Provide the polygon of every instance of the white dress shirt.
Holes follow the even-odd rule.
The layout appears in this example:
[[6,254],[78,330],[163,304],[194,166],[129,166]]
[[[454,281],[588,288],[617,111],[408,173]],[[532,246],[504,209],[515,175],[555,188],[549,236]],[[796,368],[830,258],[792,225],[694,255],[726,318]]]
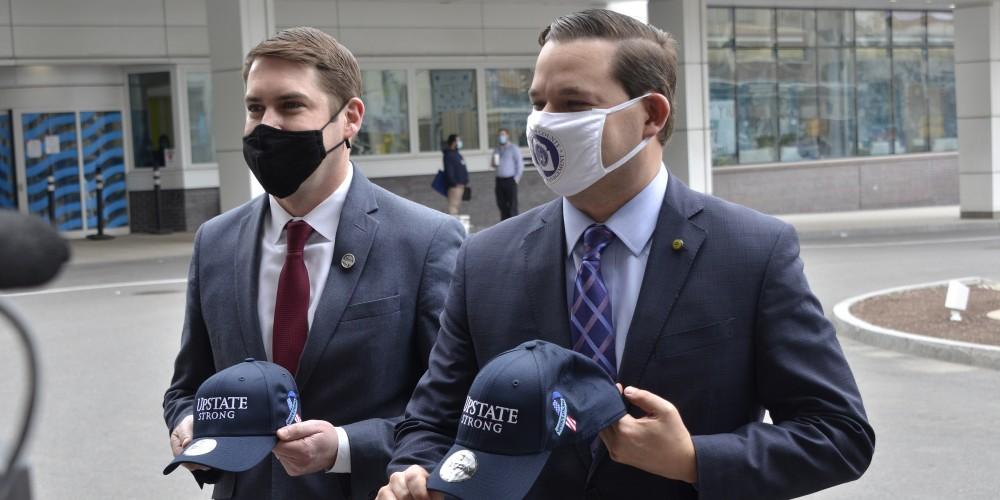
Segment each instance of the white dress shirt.
[[[281,207],[273,196],[268,196],[269,210],[265,217],[262,234],[258,289],[258,311],[261,333],[267,359],[273,362],[273,325],[278,283],[286,255],[287,246],[284,227],[291,220],[304,220],[314,229],[307,241],[304,250],[304,260],[309,277],[310,291],[308,322],[310,329],[329,274],[334,252],[335,240],[341,214],[353,176],[353,165],[349,164],[346,177],[338,188],[325,200],[302,218],[293,217]],[[351,473],[349,440],[345,431],[336,426],[339,441],[337,459],[329,472]]]
[[[617,236],[604,250],[601,257],[601,273],[610,295],[615,341],[616,366],[619,371],[628,333],[638,298],[651,247],[652,236],[656,226],[669,179],[665,166],[661,165],[660,171],[647,186],[603,223]],[[564,226],[568,252],[566,264],[567,307],[571,308],[576,277],[583,255],[582,236],[587,227],[596,222],[572,205],[568,200],[563,200]]]

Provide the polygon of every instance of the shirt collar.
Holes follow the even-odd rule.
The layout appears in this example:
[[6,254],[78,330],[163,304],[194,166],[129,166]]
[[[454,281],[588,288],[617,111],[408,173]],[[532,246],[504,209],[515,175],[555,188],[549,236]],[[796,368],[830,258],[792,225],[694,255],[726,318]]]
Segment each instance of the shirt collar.
[[[659,172],[641,191],[613,214],[604,224],[621,240],[634,256],[638,257],[651,238],[656,226],[669,178],[666,168],[662,163]],[[564,199],[563,208],[564,225],[568,256],[572,254],[577,244],[586,228],[595,223],[591,218]]]
[[281,243],[283,236],[283,230],[288,221],[295,219],[300,219],[305,221],[312,227],[315,232],[328,241],[334,241],[339,224],[341,214],[353,176],[353,164],[349,162],[346,176],[338,188],[328,197],[303,217],[297,218],[287,213],[277,202],[273,196],[268,195],[269,205],[269,221],[266,231],[266,240],[276,244]]

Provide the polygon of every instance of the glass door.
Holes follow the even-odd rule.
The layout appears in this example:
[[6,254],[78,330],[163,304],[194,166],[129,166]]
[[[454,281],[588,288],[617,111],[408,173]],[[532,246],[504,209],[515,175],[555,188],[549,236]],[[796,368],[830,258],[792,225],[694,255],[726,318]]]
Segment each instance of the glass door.
[[13,140],[10,113],[5,111],[0,114],[0,209],[18,210],[17,180],[15,168]]
[[[54,225],[61,231],[84,230],[81,202],[81,182],[76,112],[46,112],[42,113],[22,113],[21,118],[25,166],[26,193],[29,212],[50,221],[50,213],[54,216]],[[48,192],[48,181],[51,176],[54,180],[54,205],[50,207],[50,198]]]
[[128,214],[122,121],[121,111],[85,111],[80,113],[80,124],[87,213],[86,228],[91,229],[97,228],[97,173],[102,174],[104,183],[103,194],[103,213],[105,228],[128,227]]
[[[22,201],[22,210],[46,220],[54,220],[53,225],[73,238],[97,230],[98,222],[97,175],[103,176],[103,217],[105,228],[115,234],[126,233],[129,225],[122,112],[118,110],[101,111],[38,112],[15,112],[14,121],[20,125],[20,138],[23,154],[23,170],[18,168],[17,177],[26,180]],[[0,194],[3,188],[2,166],[4,151],[2,140],[2,121],[0,121]],[[54,180],[54,203],[50,206],[49,177]]]

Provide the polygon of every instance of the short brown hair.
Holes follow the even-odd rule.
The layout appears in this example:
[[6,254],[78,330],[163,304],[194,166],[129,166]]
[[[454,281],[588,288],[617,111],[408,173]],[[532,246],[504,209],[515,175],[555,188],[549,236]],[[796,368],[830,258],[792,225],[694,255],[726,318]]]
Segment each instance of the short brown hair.
[[559,17],[540,33],[538,43],[543,46],[550,41],[564,42],[580,39],[603,39],[619,42],[613,63],[612,74],[621,84],[631,99],[649,92],[662,93],[671,104],[671,112],[664,127],[658,135],[659,143],[664,144],[672,134],[674,119],[673,107],[678,65],[675,39],[668,33],[625,15],[605,9],[592,9]]
[[296,27],[283,30],[271,38],[260,43],[247,54],[243,68],[243,79],[246,84],[250,68],[255,59],[261,57],[274,57],[315,67],[318,71],[320,85],[333,99],[331,103],[332,111],[339,109],[352,97],[361,97],[361,74],[357,61],[351,52],[333,37],[323,31],[309,27]]

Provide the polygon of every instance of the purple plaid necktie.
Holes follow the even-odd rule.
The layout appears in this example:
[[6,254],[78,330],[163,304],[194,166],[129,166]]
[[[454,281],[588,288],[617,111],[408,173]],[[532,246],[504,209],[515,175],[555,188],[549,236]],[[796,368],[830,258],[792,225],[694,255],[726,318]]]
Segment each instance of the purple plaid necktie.
[[604,250],[615,238],[614,233],[604,225],[593,224],[586,229],[583,236],[583,256],[575,281],[572,305],[570,309],[573,349],[597,362],[613,379],[617,380],[617,373],[615,351],[615,334],[613,324],[611,298],[601,273],[601,255]]

